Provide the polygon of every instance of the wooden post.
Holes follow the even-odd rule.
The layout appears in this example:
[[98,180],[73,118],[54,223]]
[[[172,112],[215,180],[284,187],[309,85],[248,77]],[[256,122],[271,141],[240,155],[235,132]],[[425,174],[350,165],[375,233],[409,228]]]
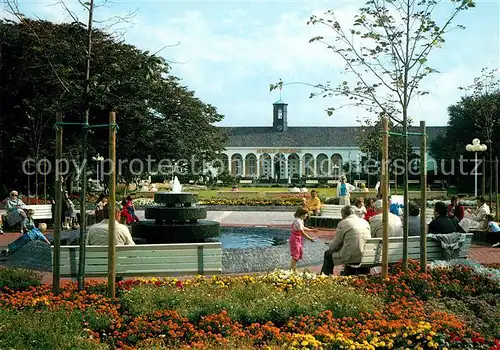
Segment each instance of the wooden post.
[[398,195],[398,191],[397,176],[397,172],[394,172],[394,181],[395,191],[395,195]]
[[499,168],[499,160],[497,155],[495,158],[495,202],[496,206],[495,213],[496,213],[495,220],[498,221],[499,221],[499,200],[498,196],[499,186],[499,174],[498,176]]
[[46,204],[48,203],[47,198],[47,183],[46,185],[47,179],[47,163],[45,163],[44,168],[44,203]]
[[483,155],[482,160],[482,197],[485,197],[486,195],[486,159]]
[[389,185],[388,160],[389,152],[389,134],[388,119],[384,117],[382,120],[383,126],[383,140],[382,155],[382,174],[381,179],[383,207],[382,221],[383,223],[383,238],[382,261],[382,277],[385,278],[388,276],[388,255],[389,243],[388,220],[389,206],[388,193],[390,188]]
[[427,159],[426,154],[427,144],[426,125],[425,121],[421,121],[420,124],[422,134],[421,139],[420,155],[421,187],[421,204],[420,223],[421,227],[420,234],[420,263],[421,269],[424,273],[427,269],[427,262],[426,229],[426,216],[427,194],[426,196],[427,188],[427,168],[426,163]]
[[108,244],[108,296],[114,298],[115,296],[116,288],[115,284],[116,278],[116,269],[115,250],[116,239],[115,235],[116,211],[116,117],[115,112],[111,112],[109,116],[109,158],[110,162],[109,183],[109,203],[108,207],[109,211],[109,218],[108,235],[109,239]]
[[60,290],[60,255],[61,233],[62,198],[62,187],[60,171],[59,167],[60,167],[62,155],[63,134],[62,121],[62,116],[59,112],[56,116],[56,123],[55,168],[55,202],[54,225],[54,239],[53,262],[53,294],[59,294]]

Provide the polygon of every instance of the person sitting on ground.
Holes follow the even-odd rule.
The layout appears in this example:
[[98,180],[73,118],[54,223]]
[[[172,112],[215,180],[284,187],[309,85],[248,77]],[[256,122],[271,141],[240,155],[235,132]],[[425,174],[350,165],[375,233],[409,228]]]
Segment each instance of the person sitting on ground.
[[375,212],[374,204],[376,200],[373,198],[369,198],[368,201],[368,203],[366,207],[367,212],[366,213],[364,219],[369,222],[372,216],[376,215],[376,210]]
[[14,253],[27,244],[31,241],[40,240],[45,242],[50,245],[49,241],[43,234],[47,228],[47,224],[40,224],[38,228],[33,228],[27,231],[17,239],[13,243],[9,244],[7,248],[3,250],[0,254],[5,257]]
[[355,214],[359,217],[362,218],[364,218],[367,212],[367,211],[364,205],[364,199],[361,197],[357,197],[359,198],[356,198],[353,209]]
[[6,213],[7,225],[12,228],[19,223],[21,223],[21,227],[20,230],[22,234],[24,231],[23,222],[26,217],[26,214],[24,210],[26,206],[21,199],[18,198],[18,192],[14,190],[10,192],[10,193],[6,203]]
[[[86,245],[108,245],[109,241],[109,233],[108,229],[109,221],[109,204],[105,204],[103,211],[103,215],[104,219],[100,222],[89,227],[86,239]],[[120,217],[120,211],[118,207],[116,207],[115,217],[112,219],[116,220],[115,225],[115,239],[116,245],[135,245],[129,230],[125,225],[119,223]]]
[[421,226],[420,209],[419,205],[415,202],[410,200],[408,210],[409,214],[408,225],[408,235],[411,236],[420,236],[421,234]]
[[231,190],[233,192],[238,192],[239,191],[237,187],[238,186],[233,186]]
[[312,198],[307,201],[307,206],[309,211],[309,215],[311,216],[315,216],[320,215],[321,203],[321,201],[317,195],[317,191],[312,189],[311,193],[311,197]]
[[444,202],[436,202],[434,208],[434,220],[431,221],[428,226],[428,234],[447,234],[455,232],[455,226],[451,220],[447,216],[448,208]]
[[459,200],[457,196],[452,196],[450,205],[448,205],[448,217],[453,221],[457,223],[463,219],[465,215],[465,211],[464,206],[459,203]]
[[[383,238],[383,224],[382,220],[383,216],[383,200],[377,200],[374,206],[376,213],[370,220],[371,234],[373,238]],[[403,237],[403,226],[400,217],[394,214],[389,212],[388,215],[388,227],[389,237]]]
[[30,231],[36,227],[35,224],[33,217],[34,214],[34,210],[32,209],[28,209],[26,215],[27,213],[27,217],[26,217],[23,222],[24,232]]
[[460,227],[465,231],[463,232],[469,232],[471,229],[476,228],[480,230],[484,230],[487,228],[486,215],[490,214],[490,209],[485,200],[484,197],[477,197],[476,200],[477,208],[475,212],[470,209],[467,210],[467,217],[465,217],[458,223]]
[[333,275],[333,267],[339,265],[356,265],[360,263],[364,249],[367,240],[371,238],[370,227],[367,221],[355,215],[352,206],[346,205],[341,210],[342,219],[339,223],[337,227],[335,236],[328,249],[324,254],[324,260],[321,272],[326,275]]

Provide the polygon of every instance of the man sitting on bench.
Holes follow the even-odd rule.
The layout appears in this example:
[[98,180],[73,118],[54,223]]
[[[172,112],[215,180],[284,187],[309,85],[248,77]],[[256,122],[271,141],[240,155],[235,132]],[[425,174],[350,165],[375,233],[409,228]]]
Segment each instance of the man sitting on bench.
[[320,199],[317,195],[317,191],[313,190],[311,192],[311,197],[312,198],[307,201],[307,207],[309,211],[309,216],[315,216],[320,215],[321,203]]
[[[103,215],[104,219],[100,222],[89,227],[86,239],[86,245],[108,245],[109,239],[109,230],[108,232],[109,224],[109,204],[106,204],[103,209]],[[116,245],[135,245],[129,230],[128,227],[120,223],[119,224],[120,216],[120,210],[118,206],[116,206],[115,218],[115,239]]]
[[366,241],[371,238],[370,226],[368,222],[354,214],[354,210],[350,205],[346,205],[341,210],[342,219],[339,223],[337,227],[335,236],[324,256],[324,260],[321,273],[328,275],[333,274],[333,269],[335,265],[345,265],[344,273],[348,275],[353,274],[358,271],[349,265],[358,265],[361,261]]

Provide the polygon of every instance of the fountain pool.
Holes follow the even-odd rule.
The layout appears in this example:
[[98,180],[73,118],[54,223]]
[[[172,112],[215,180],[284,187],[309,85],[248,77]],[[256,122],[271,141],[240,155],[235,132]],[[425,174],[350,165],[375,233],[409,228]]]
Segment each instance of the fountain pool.
[[221,241],[223,249],[239,249],[258,248],[269,247],[288,244],[288,239],[290,234],[289,230],[276,228],[262,227],[221,227],[220,234],[221,235],[212,241]]

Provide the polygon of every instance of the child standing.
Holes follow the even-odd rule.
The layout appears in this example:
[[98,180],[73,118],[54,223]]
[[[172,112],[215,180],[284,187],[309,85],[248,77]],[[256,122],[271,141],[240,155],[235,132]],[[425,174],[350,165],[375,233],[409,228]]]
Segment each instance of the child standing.
[[295,219],[292,225],[291,234],[290,241],[289,239],[291,258],[291,269],[295,271],[296,267],[297,261],[302,259],[303,253],[303,236],[311,241],[315,240],[309,235],[305,232],[317,232],[317,230],[309,229],[304,226],[304,221],[309,213],[307,209],[300,206],[295,213]]

